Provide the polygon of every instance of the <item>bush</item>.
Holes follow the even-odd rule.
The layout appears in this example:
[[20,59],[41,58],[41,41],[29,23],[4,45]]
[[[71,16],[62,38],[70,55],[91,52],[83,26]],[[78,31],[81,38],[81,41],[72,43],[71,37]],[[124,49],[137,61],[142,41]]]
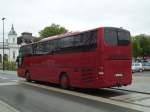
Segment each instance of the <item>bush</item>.
[[4,66],[5,70],[9,70],[14,71],[17,69],[16,64],[15,62],[8,61],[4,61]]

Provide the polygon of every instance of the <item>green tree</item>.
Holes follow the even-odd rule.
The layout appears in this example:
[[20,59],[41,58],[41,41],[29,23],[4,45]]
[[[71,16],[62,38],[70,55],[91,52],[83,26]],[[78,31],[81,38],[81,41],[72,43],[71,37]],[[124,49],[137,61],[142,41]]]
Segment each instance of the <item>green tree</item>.
[[68,30],[66,28],[56,24],[51,24],[51,25],[46,27],[42,30],[39,32],[40,38],[46,38],[47,37],[56,35],[68,32]]
[[148,56],[150,56],[150,37],[146,35],[140,34],[142,35],[138,35],[132,38],[133,48],[133,55],[135,58],[139,56],[143,57]]
[[148,56],[150,56],[150,39],[148,37],[142,36],[141,37],[139,40],[140,40],[139,43],[142,49],[142,54],[141,54],[143,57]]
[[133,49],[132,47],[133,51],[133,57],[137,58],[137,57],[141,55],[142,50],[139,43],[139,40],[135,38],[134,40],[133,38],[133,44],[132,42]]

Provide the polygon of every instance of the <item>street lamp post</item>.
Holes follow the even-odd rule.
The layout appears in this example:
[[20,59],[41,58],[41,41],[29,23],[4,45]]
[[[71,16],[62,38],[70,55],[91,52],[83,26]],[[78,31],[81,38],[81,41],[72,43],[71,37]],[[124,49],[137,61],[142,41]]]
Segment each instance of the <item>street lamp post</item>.
[[5,70],[4,61],[4,20],[7,19],[3,17],[2,19],[3,23],[3,72]]

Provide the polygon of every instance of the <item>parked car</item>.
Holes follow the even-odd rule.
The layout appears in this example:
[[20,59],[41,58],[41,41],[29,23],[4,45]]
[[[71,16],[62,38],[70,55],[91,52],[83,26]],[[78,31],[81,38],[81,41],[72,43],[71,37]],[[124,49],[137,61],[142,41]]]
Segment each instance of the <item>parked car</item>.
[[145,71],[146,70],[150,70],[150,63],[148,62],[144,62],[146,63],[142,63],[142,65]]
[[135,72],[142,72],[144,69],[142,65],[142,63],[133,63],[132,66],[132,70],[133,74]]

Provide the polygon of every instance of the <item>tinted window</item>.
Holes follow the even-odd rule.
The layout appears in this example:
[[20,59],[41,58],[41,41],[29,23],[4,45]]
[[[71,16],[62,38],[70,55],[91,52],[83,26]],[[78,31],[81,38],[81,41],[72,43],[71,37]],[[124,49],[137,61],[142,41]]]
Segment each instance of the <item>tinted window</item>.
[[74,39],[71,35],[71,37],[66,37],[59,40],[60,48],[62,48],[74,46]]
[[62,53],[77,52],[92,51],[96,49],[97,43],[97,31],[89,31],[91,32],[87,32],[80,34],[71,36],[62,38],[60,39],[50,41],[51,45],[50,46],[52,47],[53,51],[53,53]]
[[105,34],[104,32],[105,36],[105,40],[108,45],[114,45],[112,46],[117,45],[117,32],[115,30],[111,29],[105,29]]
[[19,56],[32,55],[33,54],[33,50],[32,45],[29,45],[21,47],[19,52]]
[[50,46],[48,41],[46,42],[44,42],[43,45],[43,54],[45,54],[49,53]]
[[85,46],[96,45],[97,43],[97,31],[89,31],[91,32],[86,32],[79,35],[76,35],[74,38],[74,46]]
[[74,38],[74,46],[81,46],[82,44],[82,40],[81,35],[75,35]]
[[47,42],[37,43],[35,47],[35,54],[48,54],[49,53],[49,49],[50,47],[48,40]]
[[136,63],[135,66],[140,66],[140,64]]
[[150,66],[150,63],[145,63],[144,66]]
[[111,28],[105,28],[104,35],[105,33],[104,37],[105,35],[105,41],[108,45],[117,46],[117,45],[120,46],[128,45],[130,42],[130,33],[124,30]]
[[59,40],[57,39],[55,40],[51,40],[49,44],[50,44],[50,52],[53,53],[59,50],[60,48]]
[[56,54],[65,53],[78,52],[82,52],[95,51],[95,50],[97,46],[97,31],[89,31],[91,32],[86,32],[81,34],[70,36],[58,39],[48,41],[44,42],[37,43],[33,44],[34,54]]
[[37,43],[35,50],[36,51],[35,54],[43,54],[43,47],[42,43]]
[[82,34],[81,36],[82,40],[82,44],[85,45],[89,45],[96,44],[97,37],[97,33],[94,31],[90,31],[92,32],[87,32]]
[[125,31],[118,31],[118,45],[128,45],[130,42],[130,33]]

